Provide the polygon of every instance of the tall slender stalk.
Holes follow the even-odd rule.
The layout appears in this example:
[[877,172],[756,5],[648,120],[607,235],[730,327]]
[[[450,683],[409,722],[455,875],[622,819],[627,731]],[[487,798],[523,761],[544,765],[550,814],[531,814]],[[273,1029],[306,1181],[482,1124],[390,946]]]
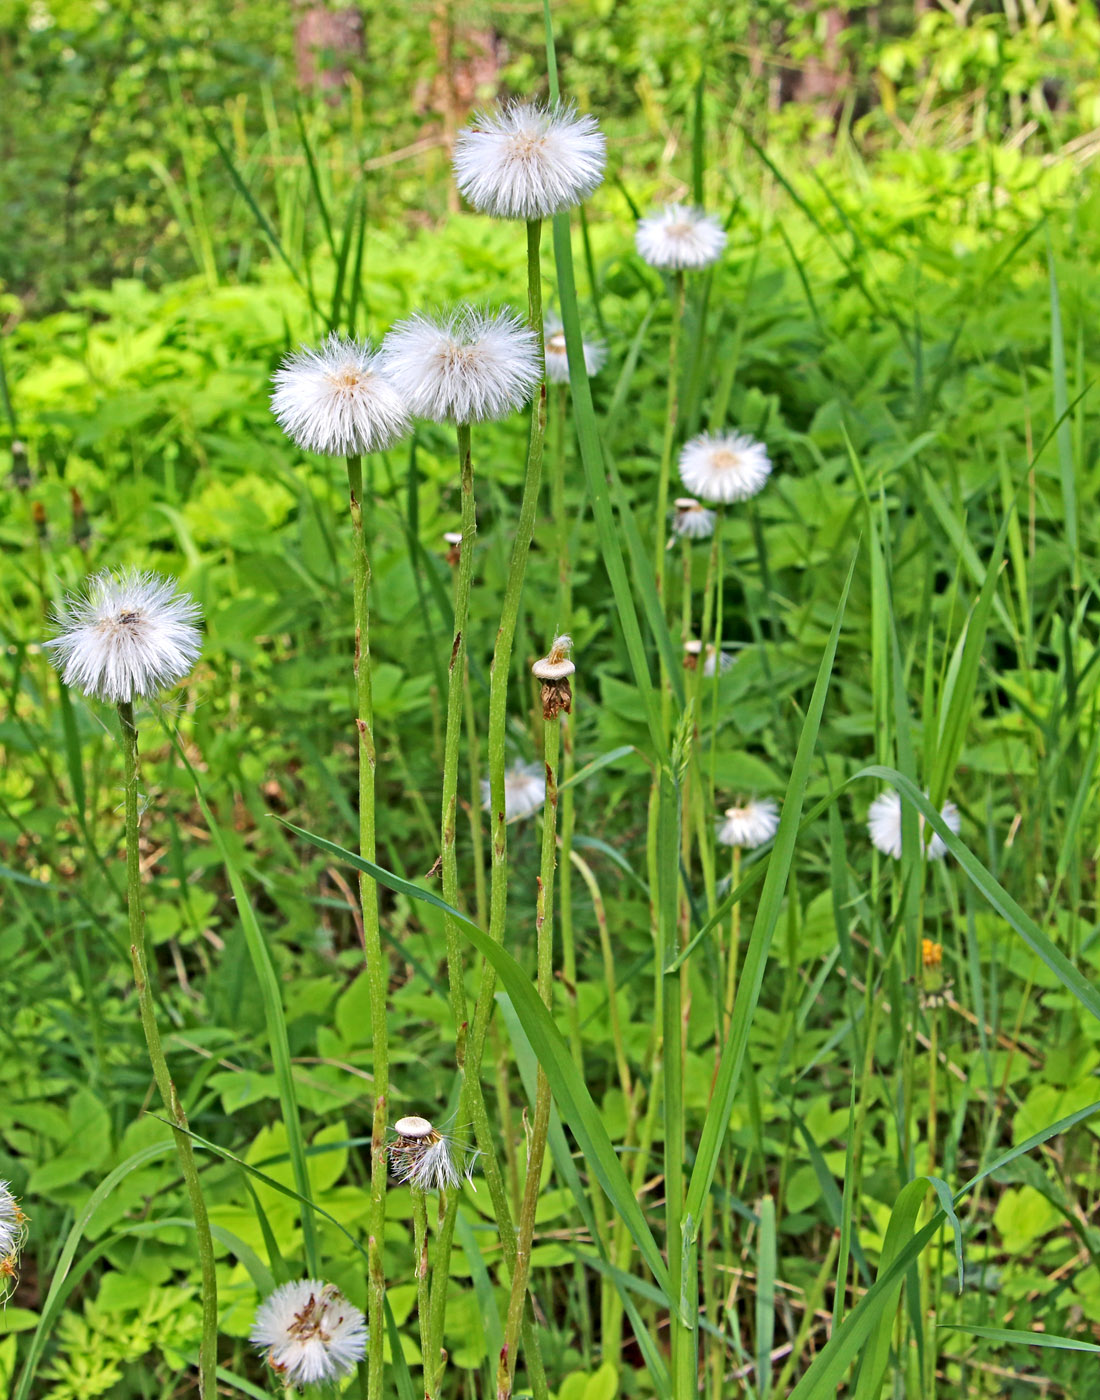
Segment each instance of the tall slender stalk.
[[667,608],[667,601],[664,597],[665,553],[671,461],[678,416],[678,373],[679,345],[685,301],[685,279],[682,269],[675,272],[669,347],[669,369],[666,414],[658,481],[657,514],[657,528],[655,550],[655,574],[657,590]]
[[[389,1084],[387,1022],[388,966],[381,939],[377,886],[373,878],[360,873],[359,886],[370,1007],[374,1093],[370,1169],[370,1201],[368,1215],[368,1246],[369,1400],[381,1400],[384,1378],[384,1296],[383,1248],[388,1161],[385,1142]],[[347,464],[353,543],[353,604],[355,628],[354,665],[359,764],[359,855],[373,862],[376,857],[375,810],[375,750],[369,638],[369,602],[370,568],[364,519],[364,494],[361,456],[348,454]]]
[[156,1021],[146,959],[143,898],[140,864],[140,826],[138,792],[138,739],[132,702],[123,700],[118,706],[124,759],[127,902],[132,963],[143,1029],[156,1084],[173,1127],[176,1149],[195,1224],[202,1283],[202,1325],[199,1359],[199,1383],[201,1400],[217,1400],[217,1290],[213,1244],[186,1116],[169,1072]]
[[[514,1379],[517,1355],[516,1343],[524,1310],[536,1213],[550,1118],[551,1094],[549,1082],[541,1063],[537,1072],[535,1112],[529,1147],[526,1179],[518,1226],[515,1268],[513,1272],[505,1334],[498,1372],[498,1400],[509,1400]],[[539,996],[548,1010],[552,1009],[553,979],[553,901],[556,853],[557,775],[561,721],[556,713],[544,719],[544,758],[546,774],[540,873],[536,903],[537,983]]]
[[[498,943],[503,941],[507,901],[507,848],[504,783],[507,690],[513,644],[540,491],[546,420],[546,387],[544,379],[533,402],[526,472],[491,669],[487,753],[490,787],[490,830],[491,860],[488,933]],[[460,1047],[459,1062],[463,1074],[457,1121],[472,1122],[501,1243],[505,1266],[511,1275],[515,1265],[516,1239],[506,1188],[480,1082],[481,1066],[496,984],[493,968],[484,964],[474,1014]],[[449,1256],[458,1201],[450,1198],[437,1238],[437,1263],[433,1263],[431,1332],[433,1356],[442,1341]],[[540,265],[541,221],[527,223],[529,323],[537,336],[540,356],[544,347]],[[536,1330],[525,1320],[522,1332],[535,1394],[546,1394]]]
[[[448,674],[443,777],[441,836],[442,897],[453,907],[458,903],[456,829],[459,756],[463,724],[463,702],[466,676],[467,628],[473,568],[473,549],[476,527],[470,424],[459,424],[457,428],[457,445],[460,477],[462,532],[456,576],[454,608],[454,632]],[[466,1024],[467,1012],[463,975],[463,942],[456,921],[448,915],[445,921],[450,1002],[457,1033]]]
[[[553,447],[551,477],[551,491],[558,569],[557,633],[569,633],[573,609],[571,555],[569,545],[569,522],[565,498],[567,385],[561,384],[553,394]],[[576,992],[576,963],[572,908],[572,844],[574,825],[574,789],[567,785],[560,797],[561,817],[560,921],[562,950],[562,970],[567,992],[567,1011],[570,1043],[576,1063],[581,1066],[580,1030]],[[575,758],[571,718],[561,716],[562,734],[562,781],[567,784],[575,771]]]

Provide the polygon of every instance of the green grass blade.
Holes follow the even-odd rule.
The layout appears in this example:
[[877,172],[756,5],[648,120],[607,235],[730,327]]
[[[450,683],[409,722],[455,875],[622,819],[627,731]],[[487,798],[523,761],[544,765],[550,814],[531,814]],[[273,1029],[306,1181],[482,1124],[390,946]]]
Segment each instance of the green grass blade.
[[857,556],[853,555],[807,711],[784,801],[781,819],[770,858],[738,986],[730,1032],[723,1051],[688,1190],[684,1215],[701,1222],[704,1203],[712,1182],[729,1122],[753,1016],[759,998],[771,937],[779,917],[799,827],[799,823],[840,632]]
[[1048,1333],[1031,1332],[1023,1330],[997,1328],[965,1324],[939,1323],[939,1329],[959,1332],[983,1339],[1011,1344],[1085,1352],[1100,1354],[1100,1345],[1093,1343]]
[[664,1262],[590,1094],[573,1061],[569,1047],[539,997],[528,975],[507,951],[488,937],[473,920],[430,892],[321,837],[285,821],[283,825],[323,851],[365,873],[396,893],[431,904],[449,913],[477,950],[492,964],[549,1081],[557,1107],[615,1210],[620,1214],[656,1280],[667,1295],[668,1279]]
[[1080,564],[1078,534],[1078,522],[1072,430],[1065,351],[1059,291],[1049,228],[1047,234],[1047,255],[1049,279],[1051,319],[1051,361],[1054,416],[1057,423],[1056,441],[1065,528],[1070,557],[1072,586],[1076,589],[1080,583]]
[[771,1387],[771,1353],[774,1340],[775,1318],[775,1284],[777,1273],[777,1248],[775,1202],[772,1196],[766,1195],[761,1202],[757,1253],[756,1342],[757,1394],[762,1400],[767,1400]]
[[312,146],[307,133],[300,105],[296,100],[294,104],[295,117],[301,145],[305,156],[311,184],[327,242],[333,258],[337,258],[337,252],[332,225],[327,205],[320,181],[319,173]]
[[1009,527],[1009,517],[1006,513],[1000,527],[985,573],[985,577],[978,597],[965,624],[950,665],[941,697],[937,719],[937,745],[929,788],[930,802],[938,809],[942,806],[954,774],[973,712],[979,671]]

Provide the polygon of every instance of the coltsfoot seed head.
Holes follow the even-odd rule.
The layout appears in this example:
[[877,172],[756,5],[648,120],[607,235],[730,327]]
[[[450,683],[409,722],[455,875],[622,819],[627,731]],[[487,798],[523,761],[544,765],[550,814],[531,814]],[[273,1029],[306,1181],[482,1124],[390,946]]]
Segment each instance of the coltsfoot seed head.
[[679,472],[684,485],[696,495],[708,501],[724,503],[738,502],[752,497],[762,489],[772,469],[765,447],[750,436],[743,434],[716,435],[702,434],[687,442],[682,449],[679,460]]
[[455,1143],[454,1139],[436,1129],[429,1120],[415,1115],[398,1120],[394,1128],[395,1136],[389,1146],[390,1170],[398,1181],[423,1191],[451,1189],[458,1186],[464,1177],[469,1181],[478,1153]]
[[[868,815],[868,830],[873,844],[878,850],[895,859],[900,859],[902,854],[902,805],[900,796],[895,789],[888,789],[872,802]],[[925,839],[925,820],[923,814],[918,812],[918,829],[922,854],[933,860],[944,858],[947,848],[940,836],[933,832],[929,841]],[[960,814],[954,803],[946,802],[940,814],[951,831],[958,834],[961,824]]]
[[493,313],[464,306],[438,319],[419,313],[396,324],[384,340],[382,350],[386,372],[414,415],[434,421],[466,424],[503,418],[527,402],[542,376],[535,333],[514,314],[504,311]]
[[283,430],[302,449],[326,455],[356,455],[388,448],[410,431],[409,411],[401,396],[382,371],[381,356],[364,342],[330,334],[317,349],[304,348],[287,356],[273,376],[275,388],[271,398],[272,411]]
[[0,1305],[10,1297],[18,1281],[19,1259],[27,1236],[27,1218],[7,1182],[0,1181]]
[[[544,323],[544,355],[547,379],[554,383],[569,383],[569,368],[566,339],[561,322],[556,317],[546,316]],[[586,375],[591,377],[598,373],[606,361],[606,347],[600,342],[582,341],[582,350]]]
[[726,243],[726,235],[717,219],[698,210],[679,204],[673,204],[639,222],[636,232],[636,246],[641,257],[651,266],[672,271],[701,269],[717,261]]
[[250,1336],[253,1345],[266,1350],[267,1363],[286,1385],[301,1388],[305,1385],[332,1381],[348,1375],[365,1355],[368,1332],[364,1314],[350,1303],[336,1286],[317,1280],[308,1279],[283,1284],[258,1307]]
[[[544,804],[546,788],[545,769],[541,763],[525,764],[517,762],[506,771],[504,787],[505,791],[505,822],[511,823],[522,819],[540,810]],[[482,810],[490,810],[491,804],[490,783],[488,779],[482,779]]]
[[90,578],[85,595],[68,597],[56,614],[60,634],[45,644],[66,685],[75,686],[87,695],[115,703],[130,702],[137,696],[152,696],[184,679],[190,672],[201,651],[201,636],[195,624],[200,618],[200,610],[190,595],[177,592],[173,581],[153,573],[129,570],[116,574],[106,571]]
[[497,218],[537,220],[574,207],[590,195],[602,181],[606,156],[605,141],[593,116],[579,116],[574,107],[559,103],[552,106],[514,102],[493,112],[478,114],[470,126],[458,133],[455,143],[453,165],[457,187],[474,208]]
[[[705,507],[698,501],[692,498],[677,498],[674,502],[674,508],[671,526],[674,536],[689,539],[706,539],[712,536],[715,528],[716,518],[715,512]],[[668,548],[672,547],[674,540],[670,540]]]
[[779,811],[777,804],[771,799],[754,800],[727,809],[720,823],[717,839],[723,845],[745,849],[754,849],[772,838],[778,829]]

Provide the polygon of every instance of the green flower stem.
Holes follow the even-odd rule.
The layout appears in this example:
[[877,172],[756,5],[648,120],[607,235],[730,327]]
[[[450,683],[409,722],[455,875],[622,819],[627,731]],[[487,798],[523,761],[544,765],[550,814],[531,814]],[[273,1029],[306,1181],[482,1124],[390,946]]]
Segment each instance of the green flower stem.
[[[515,1375],[518,1335],[524,1311],[535,1222],[550,1119],[551,1093],[548,1079],[540,1063],[537,1074],[534,1122],[530,1140],[524,1194],[519,1218],[516,1256],[503,1345],[498,1368],[498,1400],[509,1400]],[[540,998],[552,1015],[553,989],[553,937],[554,887],[556,855],[557,779],[561,720],[555,714],[544,718],[544,758],[546,774],[540,873],[536,903],[537,985]]]
[[[721,1043],[724,1044],[730,1033],[736,990],[739,955],[740,931],[740,905],[738,900],[732,907],[730,913],[730,944],[728,948]],[[732,849],[731,872],[731,890],[736,889],[740,881],[741,848],[735,845]],[[719,1060],[721,1055],[720,1045],[717,1050]]]
[[140,860],[140,826],[138,792],[138,740],[132,702],[125,701],[118,704],[125,772],[125,820],[128,912],[132,965],[139,1003],[140,1016],[155,1081],[173,1127],[176,1149],[193,1216],[202,1282],[202,1325],[199,1359],[199,1383],[201,1400],[216,1400],[217,1331],[218,1327],[217,1290],[213,1244],[186,1115],[171,1079],[156,1022],[145,951],[144,915]]
[[[457,907],[459,899],[456,840],[457,798],[460,746],[462,737],[467,648],[467,629],[473,570],[473,559],[476,524],[470,424],[459,424],[457,428],[457,445],[460,476],[462,531],[455,585],[453,644],[449,663],[443,777],[441,839],[442,895],[451,906]],[[461,1032],[467,1020],[467,1007],[463,976],[463,942],[457,923],[448,915],[445,920],[450,1005],[457,1032]]]
[[681,641],[686,644],[691,638],[692,616],[692,564],[691,539],[685,534],[681,539],[683,576],[681,606],[682,613],[681,630]]
[[[487,752],[490,787],[490,825],[491,859],[489,933],[498,943],[503,942],[507,897],[507,851],[504,786],[507,685],[528,554],[532,540],[541,479],[546,419],[546,387],[543,381],[533,404],[526,473],[491,670]],[[509,1277],[515,1265],[515,1232],[493,1132],[480,1083],[481,1066],[495,989],[495,973],[487,964],[481,968],[480,988],[472,1022],[458,1049],[462,1080],[457,1120],[472,1123]],[[458,1200],[450,1199],[437,1236],[437,1258],[433,1261],[431,1345],[435,1356],[442,1343],[449,1259]],[[527,226],[529,321],[537,337],[541,356],[543,342],[540,263],[541,222],[532,220]],[[536,1397],[546,1393],[537,1334],[528,1317],[524,1322],[523,1335],[528,1371]]]
[[[629,1150],[637,1114],[634,1086],[624,1043],[617,999],[617,987],[614,960],[605,906],[598,883],[590,867],[576,851],[570,851],[569,860],[579,871],[589,891],[597,924],[608,998],[609,1021],[619,1080],[626,1107],[628,1125],[625,1145]],[[622,1305],[613,1280],[601,1274],[601,1347],[604,1356],[617,1355],[622,1318]],[[593,1184],[591,1198],[593,1213],[602,1238],[608,1238],[606,1199],[597,1185]],[[583,1062],[578,1058],[578,1067],[583,1072]]]
[[423,1361],[423,1383],[425,1400],[434,1400],[435,1367],[431,1364],[430,1339],[429,1266],[427,1238],[427,1206],[425,1192],[413,1186],[411,1190],[414,1232],[415,1275],[417,1286],[417,1307],[421,1349]]
[[[489,935],[499,944],[503,941],[507,903],[507,836],[505,812],[505,755],[507,690],[513,644],[541,484],[543,445],[546,425],[546,386],[542,384],[533,406],[525,480],[491,670],[487,749],[490,787],[491,874]],[[477,1081],[495,992],[495,975],[489,966],[484,967],[467,1049],[466,1087]],[[542,348],[541,278],[539,264],[540,222],[528,223],[529,320]],[[478,1146],[488,1156],[487,1147],[479,1138]]]
[[[572,1053],[579,1068],[582,1064],[579,1018],[576,994],[577,983],[574,929],[572,915],[572,871],[571,860],[574,825],[574,788],[567,783],[575,771],[575,758],[571,720],[562,714],[562,779],[567,785],[561,795],[561,867],[559,877],[560,895],[559,899],[563,978],[566,986],[569,1035]],[[565,496],[566,444],[566,410],[567,386],[562,384],[553,392],[554,444],[551,478],[551,496],[558,560],[557,632],[569,632],[573,610],[569,524]]]
[[469,658],[467,653],[464,683],[464,703],[466,738],[469,775],[469,817],[471,832],[471,852],[474,870],[475,906],[478,924],[484,928],[488,915],[488,895],[484,864],[484,837],[482,821],[481,754],[473,696],[469,678]]
[[666,415],[659,470],[657,506],[657,528],[655,550],[655,575],[658,594],[664,601],[665,553],[671,461],[679,409],[678,400],[678,369],[679,347],[685,300],[685,280],[683,270],[676,272],[673,298],[669,348],[669,371]]
[[656,976],[659,1013],[663,1044],[664,1072],[660,1080],[663,1106],[666,1243],[669,1273],[669,1296],[673,1304],[669,1320],[670,1342],[670,1375],[674,1400],[689,1400],[697,1394],[697,1332],[693,1324],[698,1307],[698,1286],[692,1270],[692,1255],[685,1256],[683,1232],[685,1133],[684,1088],[684,1041],[685,1031],[683,988],[680,971],[665,973],[678,954],[678,922],[680,793],[670,770],[662,767],[658,778],[656,889],[657,941]]
[[[384,1296],[383,1249],[388,1161],[385,1142],[389,1087],[387,1018],[388,966],[381,939],[377,886],[373,878],[360,874],[359,886],[370,1008],[374,1088],[368,1221],[369,1400],[381,1400],[384,1378]],[[353,543],[353,601],[355,628],[354,669],[356,688],[356,725],[359,738],[359,855],[373,862],[376,858],[375,809],[375,750],[371,680],[368,593],[371,575],[364,524],[364,495],[361,457],[349,454],[347,464]]]

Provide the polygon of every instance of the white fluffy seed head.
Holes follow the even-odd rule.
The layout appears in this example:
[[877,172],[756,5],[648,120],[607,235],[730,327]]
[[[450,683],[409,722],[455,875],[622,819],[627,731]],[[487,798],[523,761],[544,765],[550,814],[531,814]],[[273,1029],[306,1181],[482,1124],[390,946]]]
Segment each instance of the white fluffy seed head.
[[382,351],[386,372],[414,415],[438,422],[471,423],[503,418],[527,402],[542,376],[535,333],[518,317],[506,310],[494,313],[464,306],[437,319],[420,313],[396,324],[383,342]]
[[688,441],[681,450],[679,461],[680,476],[685,486],[696,495],[708,501],[726,503],[742,501],[755,495],[762,489],[772,469],[765,447],[749,435],[735,433],[727,435],[702,434]]
[[330,1382],[348,1375],[365,1355],[368,1333],[364,1314],[352,1305],[334,1285],[309,1279],[282,1285],[258,1307],[250,1336],[253,1345],[266,1350],[266,1360],[285,1385],[300,1388],[306,1385]]
[[734,664],[735,658],[734,653],[723,650],[719,655],[716,644],[707,642],[703,667],[703,675],[707,678],[713,678],[718,670],[723,675],[730,670]]
[[409,413],[399,393],[383,374],[380,356],[365,343],[332,334],[316,349],[303,348],[285,358],[273,377],[275,388],[270,400],[274,414],[282,429],[300,448],[322,454],[333,455],[359,454],[386,449],[410,431]]
[[[544,355],[547,380],[556,383],[569,383],[569,367],[566,340],[562,324],[556,317],[546,316],[544,326]],[[598,373],[606,361],[606,347],[600,342],[581,341],[586,375],[591,377]]]
[[[24,1241],[26,1230],[26,1218],[16,1198],[11,1191],[9,1183],[5,1181],[0,1181],[0,1260],[12,1259],[13,1268]],[[0,1276],[0,1294],[3,1294],[3,1280]]]
[[726,242],[726,234],[716,218],[684,205],[673,204],[639,222],[636,232],[636,246],[641,257],[653,267],[669,270],[699,270],[718,260]]
[[716,514],[692,498],[679,498],[675,500],[671,526],[673,534],[677,537],[691,539],[709,539],[714,533]]
[[[524,764],[518,761],[505,772],[505,819],[507,823],[518,821],[540,810],[545,800],[545,769],[540,763]],[[491,804],[490,783],[486,778],[482,783],[483,810],[490,811]]]
[[[877,849],[897,860],[902,856],[902,804],[900,795],[893,789],[888,789],[872,802],[868,815],[868,829],[872,842]],[[948,852],[945,843],[934,831],[926,842],[924,815],[918,812],[918,830],[922,853],[930,859],[941,859]],[[940,814],[951,831],[958,834],[961,824],[960,814],[954,803],[946,802]]]
[[589,196],[602,181],[606,156],[605,141],[593,116],[580,116],[572,106],[559,103],[552,106],[512,102],[491,113],[481,113],[456,137],[453,164],[457,187],[475,209],[498,218],[537,220],[574,207]]
[[389,1144],[389,1159],[391,1171],[398,1181],[424,1191],[446,1190],[458,1186],[462,1178],[470,1179],[478,1153],[435,1128],[428,1120],[418,1117],[400,1119],[395,1126],[395,1137]]
[[719,824],[717,839],[723,845],[745,849],[754,849],[773,837],[779,825],[779,808],[772,799],[754,800],[727,809]]
[[200,610],[190,595],[177,592],[173,581],[150,572],[128,570],[115,575],[106,570],[90,579],[85,595],[68,597],[55,616],[60,634],[45,644],[66,685],[75,686],[86,694],[114,703],[131,702],[138,696],[152,696],[186,678],[201,652],[201,636],[195,624],[200,618]]

